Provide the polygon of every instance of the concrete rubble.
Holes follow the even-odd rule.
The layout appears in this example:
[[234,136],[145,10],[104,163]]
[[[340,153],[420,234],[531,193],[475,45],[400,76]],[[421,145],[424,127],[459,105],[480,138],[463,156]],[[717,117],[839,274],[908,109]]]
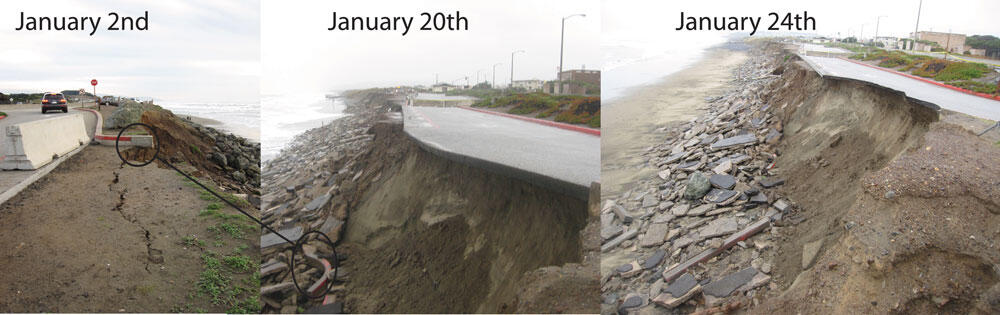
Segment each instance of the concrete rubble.
[[645,154],[647,166],[657,168],[655,175],[642,180],[620,196],[605,201],[602,211],[602,250],[604,259],[632,261],[602,270],[602,313],[688,313],[745,299],[742,305],[756,305],[757,299],[770,291],[777,239],[769,223],[779,219],[795,204],[777,191],[785,181],[773,163],[780,153],[774,148],[781,138],[782,122],[768,111],[772,107],[760,98],[767,85],[777,79],[764,57],[751,56],[748,61],[735,70],[735,89],[717,97],[707,98],[707,113],[680,125],[674,123],[658,130],[666,132],[667,140],[648,149]]
[[[366,99],[348,101],[347,116],[299,135],[277,156],[265,162],[262,173],[263,188],[261,221],[295,243],[309,231],[319,231],[327,235],[334,244],[338,245],[349,218],[349,210],[357,206],[361,192],[378,174],[364,173],[363,156],[373,149],[376,128],[391,105],[387,102],[371,102]],[[296,262],[290,262],[292,246],[270,231],[262,230],[261,243],[261,299],[264,313],[287,313],[302,309],[307,311],[339,309],[343,307],[342,289],[350,280],[350,264],[345,255],[339,252],[336,260],[331,249],[315,234],[309,234],[302,251],[296,254]],[[306,299],[295,288],[290,275],[293,267],[300,286],[311,292],[319,292],[326,288],[328,275],[325,268],[334,268],[337,273],[333,288],[324,299]],[[379,93],[368,93],[368,98]],[[339,259],[340,265],[333,265]]]

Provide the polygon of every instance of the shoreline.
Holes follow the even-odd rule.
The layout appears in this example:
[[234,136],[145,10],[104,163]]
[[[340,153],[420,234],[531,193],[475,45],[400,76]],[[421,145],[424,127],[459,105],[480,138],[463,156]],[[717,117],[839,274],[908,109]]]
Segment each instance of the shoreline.
[[228,123],[214,119],[191,115],[180,115],[175,113],[176,116],[183,119],[205,127],[209,127],[240,137],[244,138],[252,142],[260,143],[260,130],[238,124]]
[[[346,110],[349,106],[350,98],[342,95],[346,92],[336,92],[337,97],[328,97],[324,95],[322,99],[309,104],[306,108],[321,116],[308,116],[292,122],[281,122],[287,118],[287,113],[280,112],[269,116],[269,119],[261,119],[261,131],[268,130],[269,132],[267,144],[261,139],[262,147],[261,157],[263,162],[269,161],[279,156],[294,143],[296,139],[309,131],[329,125],[343,118],[351,116]],[[288,100],[281,98],[279,102],[287,102]],[[264,100],[263,104],[269,104],[269,100]],[[281,97],[273,94],[271,98]],[[288,135],[283,132],[295,132]],[[298,118],[305,115],[296,114]],[[276,133],[272,131],[280,131]]]
[[610,105],[615,108],[603,114],[602,130],[602,200],[629,190],[640,179],[647,178],[658,170],[654,167],[646,166],[642,153],[651,147],[664,141],[665,134],[654,130],[688,121],[703,113],[706,105],[705,98],[719,95],[731,88],[729,83],[732,79],[732,69],[743,63],[747,58],[747,53],[720,46],[714,46],[705,51],[701,59],[687,67],[652,83],[631,88],[628,93],[613,100]]

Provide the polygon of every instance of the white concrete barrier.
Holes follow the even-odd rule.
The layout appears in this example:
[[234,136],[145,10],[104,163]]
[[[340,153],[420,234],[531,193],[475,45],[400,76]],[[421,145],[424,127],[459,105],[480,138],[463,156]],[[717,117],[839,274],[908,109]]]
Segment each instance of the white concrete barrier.
[[0,169],[9,170],[13,169],[34,170],[52,161],[54,157],[58,157],[68,153],[80,146],[90,142],[83,118],[78,115],[67,115],[59,117],[28,122],[7,126],[4,135],[4,157],[0,164]]

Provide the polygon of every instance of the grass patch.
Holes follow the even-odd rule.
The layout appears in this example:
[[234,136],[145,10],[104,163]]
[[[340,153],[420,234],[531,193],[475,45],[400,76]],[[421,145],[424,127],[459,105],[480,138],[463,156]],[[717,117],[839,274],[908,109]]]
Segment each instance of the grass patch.
[[234,270],[241,273],[248,272],[254,264],[250,258],[246,256],[228,256],[223,259],[223,262],[228,266]]
[[201,256],[205,268],[199,276],[197,283],[198,293],[204,296],[210,297],[212,304],[218,305],[224,301],[224,296],[225,288],[229,286],[229,278],[223,275],[222,266],[221,262],[210,253],[206,253]]
[[[204,267],[196,284],[198,296],[208,297],[213,305],[219,305],[227,308],[227,313],[260,313],[261,306],[256,288],[259,288],[259,272],[255,272],[251,277],[257,277],[256,285],[241,286],[236,284],[231,277],[233,271],[244,273],[257,267],[250,257],[242,256],[233,256],[225,257],[220,260],[215,253],[207,252],[201,255]],[[252,281],[242,280],[243,283],[252,284]],[[191,305],[186,305],[183,309],[191,309]]]
[[3,112],[0,112],[0,116],[7,116],[7,113]]
[[949,84],[954,86],[973,91],[981,93],[990,94],[997,94],[997,86],[993,84],[969,80],[964,80],[960,81],[949,82]]
[[205,242],[193,236],[186,236],[182,237],[182,244],[186,246],[192,247],[196,246],[201,248],[205,247]]
[[199,147],[192,144],[189,145],[189,150],[194,154],[201,155],[201,151]]
[[937,81],[946,81],[967,80],[981,77],[990,71],[990,68],[986,65],[981,63],[951,62],[934,77]]
[[233,249],[233,254],[236,255],[241,253],[249,248],[249,245],[243,244],[242,244]]
[[537,118],[548,118],[554,116],[554,121],[575,124],[581,124],[596,128],[600,128],[600,98],[574,95],[552,95],[539,92],[527,93],[510,94],[495,98],[482,99],[471,106],[476,107],[485,107],[489,108],[510,107],[508,113],[520,115],[533,115]]
[[244,239],[246,235],[244,231],[251,230],[255,230],[254,226],[250,225],[232,222],[223,222],[213,226],[209,227],[208,230],[212,232],[219,233],[219,236],[224,233],[235,239]]

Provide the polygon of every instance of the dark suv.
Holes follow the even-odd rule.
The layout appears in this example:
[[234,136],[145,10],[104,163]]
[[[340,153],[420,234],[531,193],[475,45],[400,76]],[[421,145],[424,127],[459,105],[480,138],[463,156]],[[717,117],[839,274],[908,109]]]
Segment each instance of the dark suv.
[[63,94],[59,93],[46,93],[42,99],[41,106],[42,106],[41,110],[43,114],[50,110],[60,110],[65,113],[68,112],[67,101]]

